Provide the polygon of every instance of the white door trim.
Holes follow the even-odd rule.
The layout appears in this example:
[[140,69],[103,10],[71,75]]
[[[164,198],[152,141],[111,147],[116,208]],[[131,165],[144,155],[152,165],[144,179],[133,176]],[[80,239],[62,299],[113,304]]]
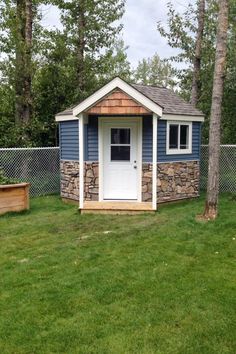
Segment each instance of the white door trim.
[[152,117],[153,123],[153,165],[152,184],[152,204],[153,210],[156,210],[157,208],[157,136],[158,122],[158,118],[156,114],[154,112],[153,115],[153,119]]
[[138,197],[136,202],[142,202],[142,123],[143,117],[98,117],[98,140],[99,172],[99,201],[104,201],[103,194],[104,196],[103,180],[104,182],[103,171],[104,164],[103,149],[103,131],[104,123],[110,123],[115,122],[118,124],[124,122],[137,123],[138,131],[138,137],[137,150],[138,162],[137,167],[138,165],[137,191]]

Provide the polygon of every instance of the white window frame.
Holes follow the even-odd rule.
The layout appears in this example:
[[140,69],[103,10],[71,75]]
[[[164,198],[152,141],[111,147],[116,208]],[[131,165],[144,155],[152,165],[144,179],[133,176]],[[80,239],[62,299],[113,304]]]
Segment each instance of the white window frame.
[[[192,152],[192,122],[180,121],[167,121],[166,143],[166,153],[167,155],[182,154],[191,154]],[[180,149],[180,128],[178,128],[178,148],[176,149],[170,149],[169,146],[169,139],[170,125],[174,125],[179,125],[177,126],[185,125],[189,127],[189,148],[187,149]]]
[[[111,127],[110,128],[110,138],[111,136],[111,130],[114,129],[129,129],[130,131],[130,143],[128,144],[113,143],[112,144],[110,140],[110,162],[116,163],[117,161],[118,163],[122,161],[123,163],[128,162],[126,163],[130,163],[131,155],[131,131],[130,127],[118,127],[117,125],[117,128]],[[126,146],[130,147],[130,159],[128,160],[111,160],[111,147],[113,147],[114,146]]]

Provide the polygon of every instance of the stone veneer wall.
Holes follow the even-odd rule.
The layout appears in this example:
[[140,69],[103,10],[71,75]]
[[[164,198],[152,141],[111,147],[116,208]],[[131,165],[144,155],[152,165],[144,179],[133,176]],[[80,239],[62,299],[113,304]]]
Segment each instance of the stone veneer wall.
[[[199,161],[183,161],[181,162],[161,163],[157,164],[157,203],[161,203],[171,201],[182,199],[195,197],[199,195]],[[61,197],[79,201],[79,161],[61,161],[60,165],[61,175]],[[89,201],[98,201],[99,191],[99,183],[98,162],[85,162],[84,175],[84,200]],[[142,202],[152,202],[152,163],[144,163],[142,169]]]
[[196,197],[199,195],[199,161],[181,161],[183,162],[159,163],[157,166],[157,203],[172,201],[182,199]]
[[[61,197],[79,201],[79,161],[60,161],[61,181]],[[99,186],[98,175],[98,162],[85,162],[84,167],[84,201],[98,201],[98,190]]]
[[99,166],[98,162],[85,162],[84,171],[84,200],[87,201],[98,201],[99,199]]
[[64,160],[60,162],[61,182],[61,197],[79,201],[79,162],[77,161],[64,161]]
[[[199,161],[181,161],[183,162],[159,163],[157,165],[157,203],[159,203],[181,199],[190,198],[195,197],[199,195]],[[142,202],[152,202],[152,163],[144,163],[142,170]]]
[[151,202],[152,200],[152,164],[150,163],[143,163],[142,168],[142,201],[145,202]]

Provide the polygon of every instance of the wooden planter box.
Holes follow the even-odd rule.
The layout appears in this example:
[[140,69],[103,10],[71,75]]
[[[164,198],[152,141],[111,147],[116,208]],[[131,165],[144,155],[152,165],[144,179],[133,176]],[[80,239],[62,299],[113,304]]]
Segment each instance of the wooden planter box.
[[3,214],[7,212],[14,211],[21,211],[27,209],[29,209],[29,183],[20,183],[18,184],[0,185],[0,214]]

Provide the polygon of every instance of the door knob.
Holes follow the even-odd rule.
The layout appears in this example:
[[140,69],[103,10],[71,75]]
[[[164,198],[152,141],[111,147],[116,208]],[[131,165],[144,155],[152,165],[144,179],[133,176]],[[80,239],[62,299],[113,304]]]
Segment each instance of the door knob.
[[135,164],[134,169],[137,169],[137,166]]

